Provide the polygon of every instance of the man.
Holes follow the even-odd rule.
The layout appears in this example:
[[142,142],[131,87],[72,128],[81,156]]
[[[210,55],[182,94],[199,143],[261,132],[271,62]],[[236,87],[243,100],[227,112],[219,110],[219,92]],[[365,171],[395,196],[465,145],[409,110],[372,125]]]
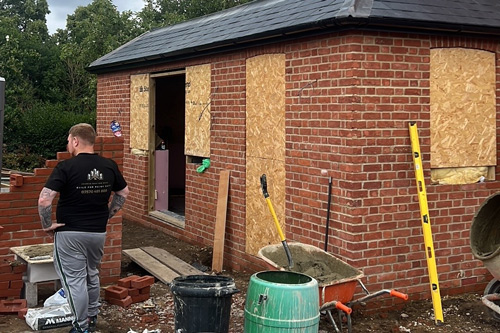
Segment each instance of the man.
[[[104,251],[107,221],[121,209],[129,192],[127,184],[114,161],[97,155],[94,151],[96,132],[91,125],[82,123],[73,126],[69,131],[67,149],[73,157],[57,164],[39,196],[38,208],[43,230],[54,236],[54,265],[66,293],[68,302],[75,317],[70,333],[95,332],[99,305],[100,285],[98,268]],[[52,221],[52,202],[59,192],[56,214],[57,221]],[[113,198],[109,204],[110,192],[114,192]]]

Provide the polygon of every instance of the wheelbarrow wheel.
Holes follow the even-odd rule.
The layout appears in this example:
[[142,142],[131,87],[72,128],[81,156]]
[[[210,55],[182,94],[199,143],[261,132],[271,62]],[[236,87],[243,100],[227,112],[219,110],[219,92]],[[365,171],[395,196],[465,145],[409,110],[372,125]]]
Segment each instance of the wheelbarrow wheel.
[[[494,279],[486,286],[484,293],[484,295],[496,294],[500,294],[500,280]],[[496,313],[498,312],[489,309],[490,313],[495,320],[500,321],[500,313]],[[500,301],[493,301],[496,305],[500,306]]]

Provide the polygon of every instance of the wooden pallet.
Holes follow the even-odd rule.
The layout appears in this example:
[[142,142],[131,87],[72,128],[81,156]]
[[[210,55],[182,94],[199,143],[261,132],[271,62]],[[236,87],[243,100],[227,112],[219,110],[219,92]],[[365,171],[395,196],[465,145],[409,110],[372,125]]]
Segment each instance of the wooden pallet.
[[205,273],[195,268],[189,264],[176,257],[165,250],[154,247],[143,247],[141,248],[129,249],[121,251],[132,260],[159,280],[168,285],[171,283],[174,278],[184,275],[205,275]]

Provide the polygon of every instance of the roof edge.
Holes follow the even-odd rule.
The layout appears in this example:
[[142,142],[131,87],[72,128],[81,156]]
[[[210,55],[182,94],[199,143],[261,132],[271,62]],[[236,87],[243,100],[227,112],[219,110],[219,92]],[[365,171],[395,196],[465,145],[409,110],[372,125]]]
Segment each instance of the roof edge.
[[[319,35],[336,31],[355,30],[359,29],[370,30],[381,29],[387,32],[404,32],[417,34],[438,35],[446,33],[474,36],[481,35],[485,38],[492,37],[500,37],[500,30],[494,27],[490,28],[483,26],[464,25],[419,21],[397,20],[386,18],[373,18],[347,16],[322,20],[300,26],[295,26],[285,29],[268,31],[262,34],[204,45],[197,47],[188,48],[175,52],[148,57],[139,58],[115,63],[92,66],[92,62],[85,70],[93,74],[100,74],[128,69],[137,68],[159,63],[176,61],[182,58],[193,58],[221,52],[240,49],[252,46],[262,45],[295,39],[302,36]],[[143,35],[140,35],[119,48],[123,47]],[[373,0],[361,0],[361,2],[373,2]],[[357,0],[346,0],[346,2],[353,3]]]

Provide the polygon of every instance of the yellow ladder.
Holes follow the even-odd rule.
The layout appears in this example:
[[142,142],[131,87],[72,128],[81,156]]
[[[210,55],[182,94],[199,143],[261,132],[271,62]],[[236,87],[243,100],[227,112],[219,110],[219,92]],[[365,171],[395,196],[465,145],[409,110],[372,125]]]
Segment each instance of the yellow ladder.
[[435,323],[439,325],[444,324],[443,315],[437,270],[434,252],[433,242],[430,219],[428,210],[427,199],[420,148],[418,136],[417,126],[415,122],[411,122],[409,125],[409,130],[411,142],[414,167],[421,217],[426,254],[429,278],[435,318]]

